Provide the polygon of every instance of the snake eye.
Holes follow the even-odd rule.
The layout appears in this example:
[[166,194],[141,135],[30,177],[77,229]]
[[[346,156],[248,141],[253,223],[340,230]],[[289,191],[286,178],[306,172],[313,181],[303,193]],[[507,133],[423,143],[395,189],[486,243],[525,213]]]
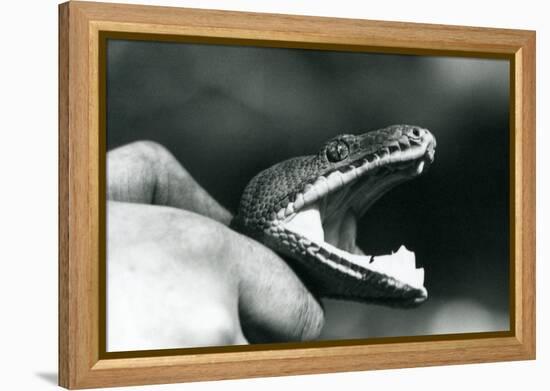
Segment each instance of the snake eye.
[[421,134],[421,132],[419,128],[416,127],[412,128],[412,129],[410,133],[413,137],[419,138]]
[[349,153],[349,147],[344,141],[338,140],[331,143],[327,146],[326,153],[327,159],[331,162],[338,162],[343,160],[348,157]]

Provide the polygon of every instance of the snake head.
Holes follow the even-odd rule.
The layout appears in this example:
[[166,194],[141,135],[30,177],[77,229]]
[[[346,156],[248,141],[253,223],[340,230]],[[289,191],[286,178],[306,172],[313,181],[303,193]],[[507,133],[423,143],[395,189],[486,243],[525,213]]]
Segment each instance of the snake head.
[[402,246],[395,252],[385,255],[369,255],[356,244],[357,222],[381,196],[399,184],[423,174],[435,158],[436,139],[427,129],[413,125],[393,125],[385,128],[356,135],[342,134],[327,141],[316,155],[299,157],[279,163],[258,174],[246,188],[236,220],[240,223],[241,229],[289,258],[292,265],[318,295],[401,306],[420,304],[427,299],[427,291],[424,285],[424,270],[416,267],[415,254]]

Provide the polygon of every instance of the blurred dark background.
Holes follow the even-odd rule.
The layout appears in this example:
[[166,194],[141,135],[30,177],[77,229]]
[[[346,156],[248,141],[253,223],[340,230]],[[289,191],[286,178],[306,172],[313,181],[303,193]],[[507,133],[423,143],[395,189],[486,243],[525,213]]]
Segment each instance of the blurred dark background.
[[427,174],[390,192],[374,205],[361,222],[358,242],[367,253],[387,253],[403,244],[416,253],[417,261],[424,266],[430,299],[417,309],[403,310],[330,300],[325,301],[328,322],[321,337],[325,339],[355,338],[509,330],[508,202],[509,198],[509,63],[504,60],[377,54],[233,46],[109,40],[107,53],[107,148],[111,149],[135,140],[148,139],[164,144],[205,189],[234,213],[242,191],[249,180],[261,170],[286,158],[313,153],[329,138],[340,133],[357,133],[399,123],[416,124],[430,129],[437,139],[435,162]]

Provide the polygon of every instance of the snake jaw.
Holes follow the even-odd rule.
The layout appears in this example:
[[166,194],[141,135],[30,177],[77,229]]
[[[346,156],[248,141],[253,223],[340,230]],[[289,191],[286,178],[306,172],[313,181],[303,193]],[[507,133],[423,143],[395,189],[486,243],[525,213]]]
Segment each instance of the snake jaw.
[[[303,192],[297,195],[295,201],[278,211],[277,218],[284,229],[306,238],[316,245],[319,251],[310,251],[310,255],[356,278],[362,278],[359,270],[379,276],[386,281],[392,281],[392,290],[396,286],[408,295],[414,291],[414,303],[417,304],[427,299],[427,291],[424,285],[424,268],[416,268],[415,254],[402,245],[397,251],[390,254],[377,256],[367,255],[356,245],[357,227],[357,220],[363,216],[370,206],[384,194],[397,185],[422,174],[434,158],[435,139],[423,143],[408,142],[407,150],[401,151],[402,147],[407,145],[404,141],[382,148],[375,153],[358,160],[325,176],[319,176],[313,183],[305,185]],[[347,269],[342,260],[355,266]]]

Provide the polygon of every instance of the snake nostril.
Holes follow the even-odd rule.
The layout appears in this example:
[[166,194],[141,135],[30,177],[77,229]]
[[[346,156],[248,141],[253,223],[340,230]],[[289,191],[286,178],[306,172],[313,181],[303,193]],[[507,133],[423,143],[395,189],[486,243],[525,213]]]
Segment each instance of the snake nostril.
[[414,129],[413,127],[412,134],[416,137],[420,137],[420,129],[415,127]]

